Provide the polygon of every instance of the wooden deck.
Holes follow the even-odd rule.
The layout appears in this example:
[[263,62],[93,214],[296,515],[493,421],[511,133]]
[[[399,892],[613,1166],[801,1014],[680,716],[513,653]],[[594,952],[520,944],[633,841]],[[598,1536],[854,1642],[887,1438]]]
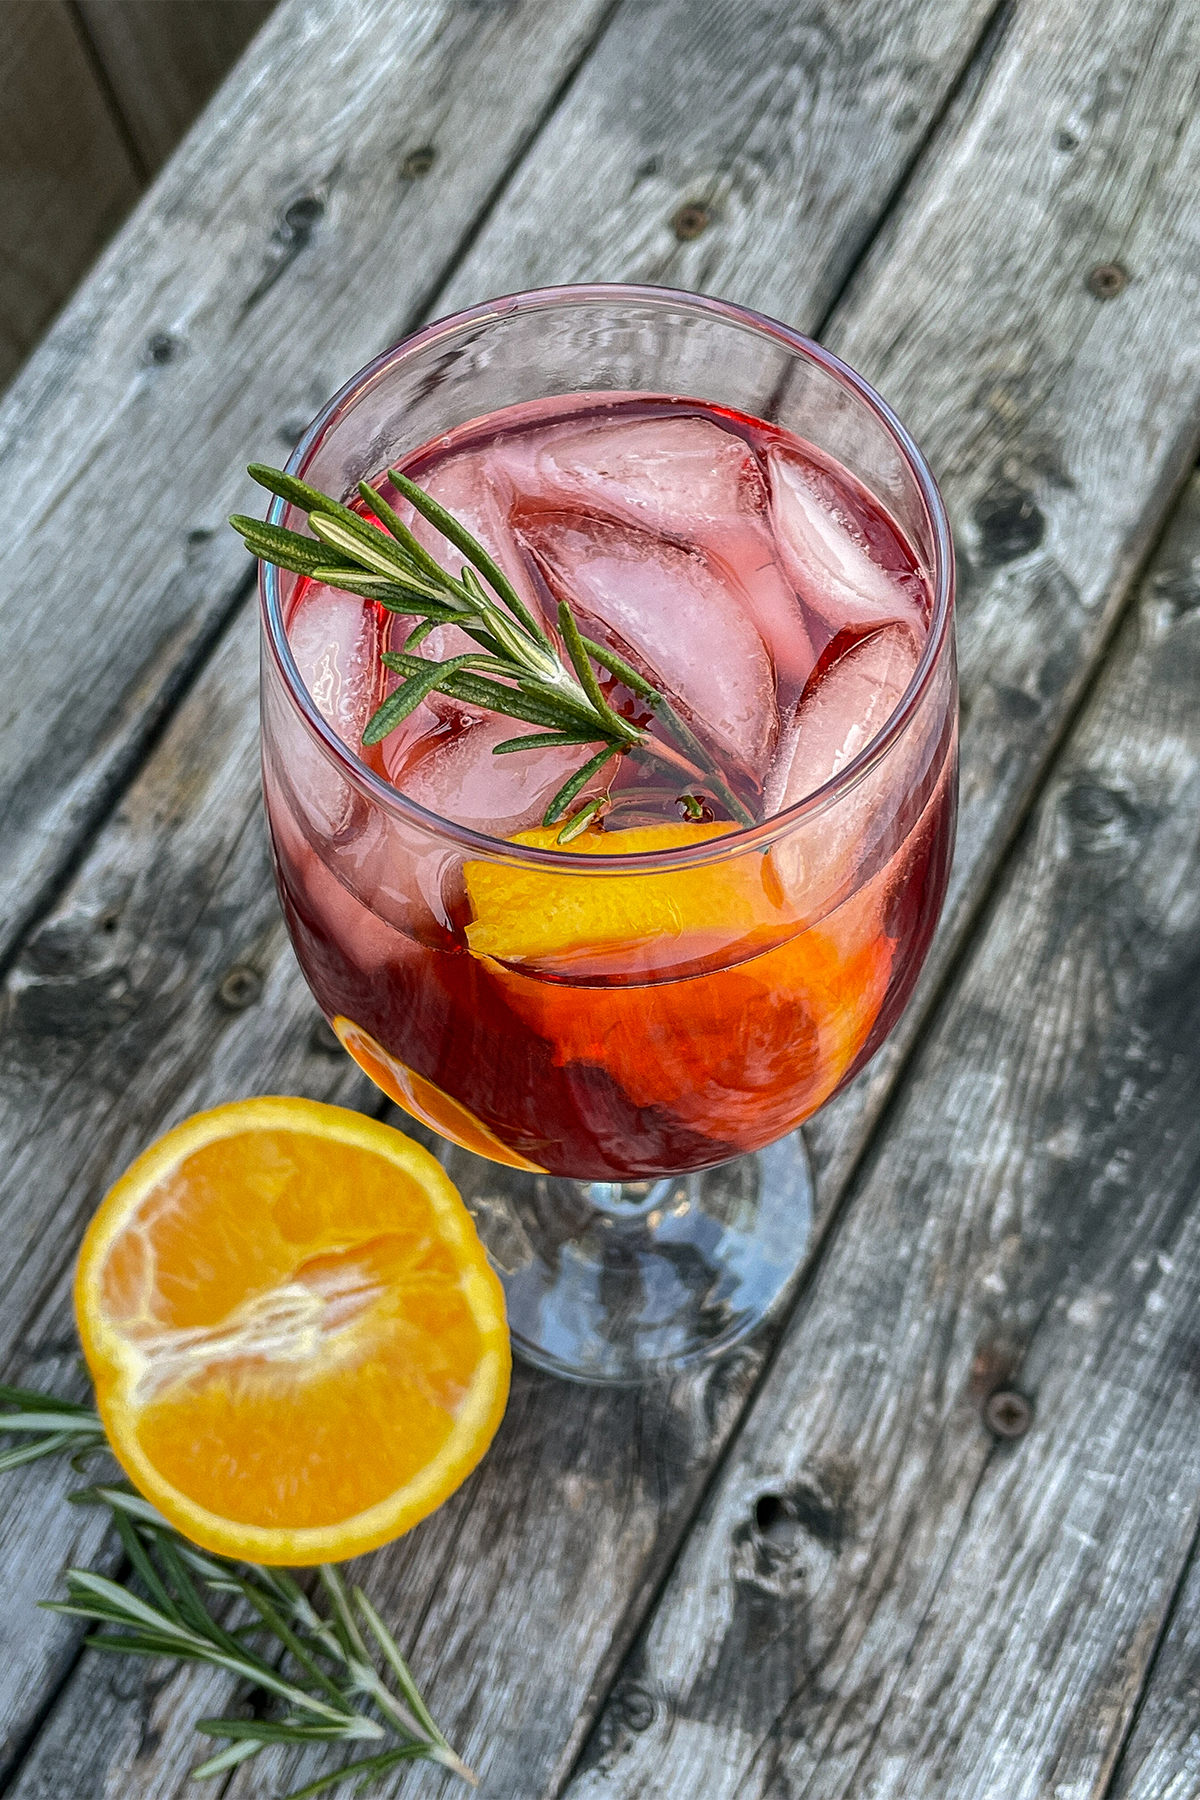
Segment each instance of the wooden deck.
[[[521,1372],[493,1454],[445,1509],[370,1562],[368,1579],[447,1733],[502,1800],[1195,1800],[1200,1774],[1200,757],[1200,15],[1191,0],[840,0],[284,0],[0,406],[4,634],[0,1251],[2,1377],[79,1392],[68,1284],[79,1233],[103,1189],[154,1134],[198,1107],[252,1092],[290,1091],[375,1109],[379,1098],[324,1036],[279,921],[259,812],[252,576],[224,514],[254,502],[244,462],[279,458],[333,388],[416,321],[513,288],[580,279],[634,279],[700,289],[754,305],[822,338],[882,389],[933,460],[961,552],[962,824],[949,906],[916,999],[885,1052],[807,1131],[819,1176],[817,1232],[777,1336],[667,1390],[613,1395]],[[63,1619],[33,1610],[70,1561],[117,1559],[94,1518],[62,1503],[75,1477],[40,1466],[3,1477],[2,1766],[12,1800],[166,1800],[189,1791],[193,1718],[221,1706],[220,1677],[101,1661]],[[228,1800],[266,1800],[297,1767],[265,1755],[230,1778]],[[1007,1440],[984,1423],[997,1391],[1031,1402],[1030,1429]],[[383,1792],[449,1792],[421,1766]]]

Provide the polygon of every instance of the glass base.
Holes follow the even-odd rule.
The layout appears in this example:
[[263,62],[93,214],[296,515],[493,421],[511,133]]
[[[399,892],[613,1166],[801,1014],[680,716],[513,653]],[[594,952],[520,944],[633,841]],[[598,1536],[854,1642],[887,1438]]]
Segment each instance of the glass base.
[[514,1353],[538,1368],[576,1381],[629,1385],[660,1379],[728,1352],[769,1316],[805,1252],[812,1226],[812,1176],[802,1136],[797,1132],[766,1149],[700,1173],[619,1184],[528,1174],[486,1161],[451,1144],[439,1147],[440,1158],[460,1190],[505,1288]]

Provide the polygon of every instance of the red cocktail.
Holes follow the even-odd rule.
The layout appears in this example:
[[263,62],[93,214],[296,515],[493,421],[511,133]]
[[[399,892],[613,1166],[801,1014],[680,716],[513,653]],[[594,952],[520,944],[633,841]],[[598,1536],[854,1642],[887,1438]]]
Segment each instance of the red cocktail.
[[[320,581],[267,572],[263,774],[280,890],[301,967],[343,1042],[392,1098],[456,1145],[523,1173],[454,1165],[507,1277],[515,1336],[528,1355],[565,1372],[618,1380],[709,1353],[743,1335],[781,1293],[804,1236],[805,1176],[799,1138],[756,1165],[729,1161],[788,1135],[873,1055],[909,996],[943,902],[953,840],[956,736],[949,540],[937,488],[900,427],[859,380],[805,340],[736,309],[656,290],[590,289],[529,296],[437,325],[379,361],[337,399],[296,451],[294,472],[342,499],[367,475],[441,565],[454,567],[455,550],[387,481],[397,465],[484,544],[552,641],[563,599],[589,637],[666,697],[661,711],[617,674],[598,666],[605,703],[646,739],[611,755],[574,797],[588,824],[574,836],[542,821],[555,794],[590,753],[448,693],[433,693],[378,744],[363,748],[363,727],[402,678],[381,657],[407,648],[414,620]],[[472,647],[456,624],[424,634],[419,655],[442,660]]]

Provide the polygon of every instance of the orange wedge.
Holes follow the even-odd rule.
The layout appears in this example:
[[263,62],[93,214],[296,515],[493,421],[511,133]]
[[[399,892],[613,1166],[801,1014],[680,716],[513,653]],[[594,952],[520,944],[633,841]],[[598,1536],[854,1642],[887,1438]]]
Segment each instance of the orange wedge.
[[348,1053],[385,1094],[409,1114],[444,1137],[473,1153],[527,1172],[544,1173],[540,1167],[508,1146],[465,1106],[387,1051],[370,1033],[346,1016],[334,1017],[331,1027]]
[[114,1451],[135,1486],[184,1534],[209,1550],[258,1563],[298,1565],[349,1558],[400,1535],[437,1507],[482,1458],[504,1412],[511,1366],[503,1298],[461,1199],[434,1158],[398,1132],[360,1114],[300,1099],[263,1098],[229,1104],[186,1120],[143,1153],[106,1196],[85,1235],[75,1285],[76,1313],[100,1413]]
[[[585,875],[473,860],[463,866],[473,917],[465,932],[474,955],[580,978],[612,972],[627,976],[636,968],[661,974],[761,950],[796,930],[769,855],[750,852],[703,866],[643,874]],[[564,848],[568,855],[654,854],[697,845],[734,830],[729,824],[678,823],[609,831],[588,829]],[[523,846],[557,850],[557,827],[520,832],[512,841]]]

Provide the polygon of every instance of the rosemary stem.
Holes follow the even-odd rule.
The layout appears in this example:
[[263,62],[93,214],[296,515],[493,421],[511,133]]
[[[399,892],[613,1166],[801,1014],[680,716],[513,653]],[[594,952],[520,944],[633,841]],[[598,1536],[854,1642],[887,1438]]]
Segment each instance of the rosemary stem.
[[646,754],[687,776],[689,781],[711,789],[722,801],[738,823],[749,826],[756,823],[753,816],[737,797],[715,768],[705,770],[696,766],[672,745],[647,736],[639,747]]

